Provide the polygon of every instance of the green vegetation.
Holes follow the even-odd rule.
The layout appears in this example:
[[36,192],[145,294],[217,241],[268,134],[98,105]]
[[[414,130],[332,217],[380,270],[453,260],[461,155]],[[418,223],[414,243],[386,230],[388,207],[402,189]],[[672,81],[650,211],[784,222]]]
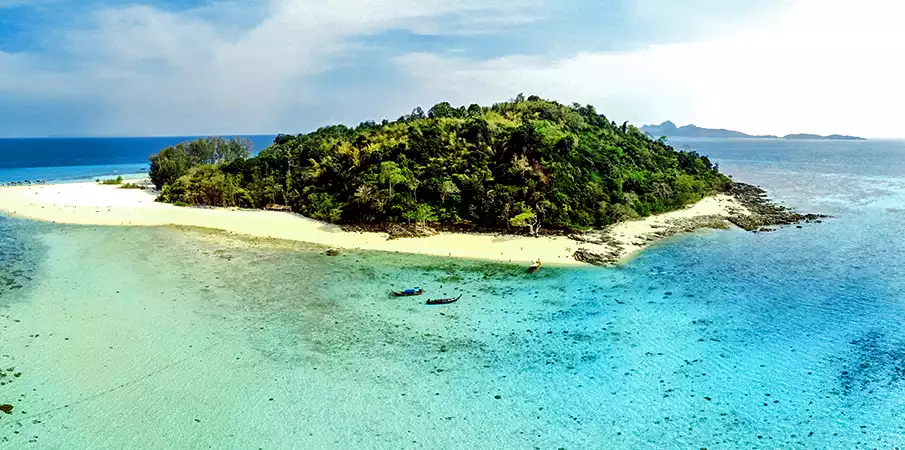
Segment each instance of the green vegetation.
[[[604,226],[618,221],[679,208],[725,188],[729,182],[707,158],[692,151],[676,151],[663,140],[651,140],[633,126],[612,122],[589,106],[567,106],[538,98],[519,95],[516,99],[489,107],[455,107],[442,102],[425,113],[420,107],[395,121],[365,122],[354,128],[336,124],[307,134],[276,136],[273,145],[251,159],[245,146],[211,138],[165,149],[151,158],[151,178],[161,191],[160,200],[173,203],[261,208],[270,205],[286,205],[305,216],[336,223],[368,224],[423,222],[457,226],[508,229],[519,228],[533,234],[550,229],[569,230]],[[210,151],[229,146],[230,152]]]
[[133,183],[125,183],[120,186],[120,189],[143,189],[143,186]]
[[249,157],[252,149],[251,140],[240,138],[226,139],[218,137],[208,137],[167,147],[149,158],[150,162],[149,176],[154,184],[158,189],[163,189],[165,185],[171,184],[197,166],[206,165],[218,165],[238,159],[245,159]]
[[98,179],[96,180],[99,184],[106,185],[118,185],[122,184],[123,180],[122,176],[118,176],[118,177],[114,179],[110,179],[102,180]]

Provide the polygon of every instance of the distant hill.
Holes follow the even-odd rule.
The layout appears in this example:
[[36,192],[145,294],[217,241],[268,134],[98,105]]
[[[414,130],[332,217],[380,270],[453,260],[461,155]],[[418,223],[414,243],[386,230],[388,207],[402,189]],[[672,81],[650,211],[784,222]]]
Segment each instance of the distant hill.
[[753,138],[757,137],[772,138],[776,138],[776,136],[755,136],[736,131],[724,129],[715,129],[703,128],[693,125],[686,125],[678,128],[672,121],[666,121],[659,125],[645,125],[641,127],[641,131],[655,137],[663,136],[672,137],[700,137],[723,138]]
[[792,134],[781,137],[770,135],[751,135],[737,131],[724,129],[716,129],[704,128],[693,125],[686,125],[678,128],[672,121],[666,121],[658,125],[645,125],[640,128],[641,131],[654,137],[666,136],[669,137],[694,137],[717,138],[754,138],[777,139],[805,139],[828,140],[864,140],[864,138],[852,136],[833,134],[828,136],[824,136],[813,134]]
[[790,134],[783,137],[783,139],[790,139],[819,140],[865,140],[865,138],[853,136],[834,134],[828,136],[824,136],[812,134],[801,133],[799,134]]

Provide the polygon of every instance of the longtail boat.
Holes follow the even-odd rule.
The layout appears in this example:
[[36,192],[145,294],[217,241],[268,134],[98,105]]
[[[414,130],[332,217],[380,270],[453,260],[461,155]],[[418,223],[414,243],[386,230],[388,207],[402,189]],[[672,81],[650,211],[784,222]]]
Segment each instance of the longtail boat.
[[417,287],[413,289],[408,289],[401,291],[392,291],[393,296],[412,296],[419,295],[423,294],[423,290],[419,287]]
[[454,298],[450,298],[428,299],[426,303],[426,304],[431,305],[439,305],[453,303],[457,301],[462,297],[461,293],[458,297]]
[[538,271],[542,265],[540,259],[538,259],[538,260],[530,265],[528,269],[527,268],[528,273],[533,273]]

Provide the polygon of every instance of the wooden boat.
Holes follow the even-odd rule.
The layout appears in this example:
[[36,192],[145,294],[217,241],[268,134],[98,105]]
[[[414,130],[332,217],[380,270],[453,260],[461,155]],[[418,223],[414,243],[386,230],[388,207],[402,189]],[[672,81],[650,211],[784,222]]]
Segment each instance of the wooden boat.
[[528,269],[527,268],[528,273],[533,273],[537,271],[541,268],[542,264],[539,258],[538,260],[530,265]]
[[412,296],[419,295],[423,294],[423,290],[419,287],[417,287],[413,289],[408,289],[401,291],[392,291],[393,296]]
[[426,304],[431,305],[439,305],[453,303],[457,301],[462,297],[461,293],[458,297],[454,298],[450,298],[428,299],[426,303]]

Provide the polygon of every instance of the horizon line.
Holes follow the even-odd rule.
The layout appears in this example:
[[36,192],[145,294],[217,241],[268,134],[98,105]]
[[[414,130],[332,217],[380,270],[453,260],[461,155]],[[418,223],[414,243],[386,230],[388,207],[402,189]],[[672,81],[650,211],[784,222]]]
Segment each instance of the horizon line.
[[80,135],[40,136],[33,135],[31,136],[0,136],[0,140],[7,139],[117,139],[140,138],[187,138],[210,137],[247,137],[274,136],[287,133],[214,133],[212,134],[166,134],[134,135]]

